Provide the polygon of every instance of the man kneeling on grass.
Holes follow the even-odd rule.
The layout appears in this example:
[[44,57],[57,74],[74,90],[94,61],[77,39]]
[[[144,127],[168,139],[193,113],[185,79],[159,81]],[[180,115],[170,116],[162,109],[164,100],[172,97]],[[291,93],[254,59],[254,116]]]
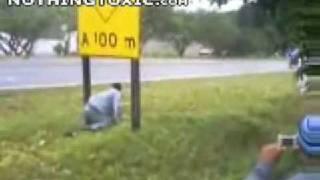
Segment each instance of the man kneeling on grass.
[[106,91],[97,94],[91,97],[86,105],[85,104],[84,111],[84,117],[85,121],[86,129],[94,131],[100,130],[104,128],[113,124],[116,124],[120,119],[122,114],[121,99],[121,90],[122,88],[120,83],[114,83],[113,85],[112,83],[112,88]]

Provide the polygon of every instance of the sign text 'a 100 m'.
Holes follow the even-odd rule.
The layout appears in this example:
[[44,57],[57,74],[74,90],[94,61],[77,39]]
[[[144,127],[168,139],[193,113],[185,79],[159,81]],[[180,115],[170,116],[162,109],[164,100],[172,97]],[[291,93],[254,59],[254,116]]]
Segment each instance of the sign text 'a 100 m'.
[[[116,33],[112,32],[109,33],[105,32],[99,32],[89,33],[83,32],[81,35],[81,40],[80,45],[83,47],[88,47],[91,45],[99,46],[102,48],[106,47],[115,48],[117,47],[119,39]],[[136,47],[136,42],[134,38],[132,37],[123,37],[125,38],[119,40],[125,41],[124,42],[126,47],[131,49]]]

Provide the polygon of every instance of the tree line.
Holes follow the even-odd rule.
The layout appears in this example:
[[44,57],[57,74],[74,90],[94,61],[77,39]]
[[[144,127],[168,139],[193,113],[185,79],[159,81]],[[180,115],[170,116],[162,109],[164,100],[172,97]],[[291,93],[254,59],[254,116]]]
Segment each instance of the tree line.
[[233,56],[261,55],[265,56],[270,55],[281,49],[281,45],[284,41],[273,23],[272,19],[264,19],[259,10],[255,9],[255,3],[250,3],[245,5],[238,11],[223,13],[200,11],[192,13],[188,13],[181,11],[177,11],[167,8],[149,8],[145,10],[144,23],[144,40],[155,38],[164,39],[172,43],[180,56],[183,56],[185,49],[193,42],[197,42],[214,49],[217,56],[222,56],[226,55]]
[[[166,7],[149,7],[143,8],[143,43],[153,38],[165,40],[171,43],[181,57],[187,48],[193,42],[197,42],[214,49],[217,56],[236,56],[259,55],[267,56],[277,52],[281,52],[287,45],[290,40],[295,38],[295,34],[290,29],[290,7],[301,0],[259,0],[255,2],[248,2],[238,11],[223,13],[201,11],[189,13],[182,11],[177,11],[172,8]],[[76,30],[76,9],[63,7],[59,8],[45,7],[7,7],[4,2],[0,2],[0,51],[9,56],[31,56],[33,45],[36,40],[40,38],[55,37],[63,38],[64,34]],[[66,49],[64,54],[68,54],[68,41],[59,48]],[[212,0],[212,3],[225,4],[228,0]]]

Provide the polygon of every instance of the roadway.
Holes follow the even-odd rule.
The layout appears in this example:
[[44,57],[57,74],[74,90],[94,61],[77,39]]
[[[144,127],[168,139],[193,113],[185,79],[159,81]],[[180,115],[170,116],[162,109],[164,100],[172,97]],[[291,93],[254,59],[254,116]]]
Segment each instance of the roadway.
[[[155,60],[151,59],[143,59],[141,65],[141,77],[142,81],[153,81],[173,79],[179,79],[226,76],[234,75],[249,74],[277,72],[283,72],[288,71],[287,64],[284,60],[261,59],[257,60],[235,60],[225,59],[205,60],[193,59],[181,60],[159,59]],[[27,89],[56,87],[75,86],[82,83],[82,75],[81,62],[79,58],[57,58],[40,57],[27,60],[14,59],[10,60],[0,60],[0,90]],[[112,60],[104,61],[100,59],[95,59],[92,62],[92,84],[101,84],[115,82],[129,82],[130,78],[130,63],[125,60]]]

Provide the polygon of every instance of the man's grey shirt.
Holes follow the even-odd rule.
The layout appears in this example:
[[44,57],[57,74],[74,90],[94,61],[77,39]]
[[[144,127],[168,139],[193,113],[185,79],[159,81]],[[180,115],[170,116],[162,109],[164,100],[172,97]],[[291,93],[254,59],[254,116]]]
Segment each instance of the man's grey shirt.
[[[271,180],[272,172],[272,166],[268,164],[258,163],[246,179],[247,180]],[[307,171],[305,172],[301,172],[294,175],[289,178],[286,179],[288,180],[320,180],[320,170],[319,172],[311,171]]]
[[111,88],[110,90],[99,93],[98,94],[91,97],[85,108],[88,109],[93,109],[97,110],[100,114],[113,119],[119,119],[121,115],[121,92],[114,88]]

